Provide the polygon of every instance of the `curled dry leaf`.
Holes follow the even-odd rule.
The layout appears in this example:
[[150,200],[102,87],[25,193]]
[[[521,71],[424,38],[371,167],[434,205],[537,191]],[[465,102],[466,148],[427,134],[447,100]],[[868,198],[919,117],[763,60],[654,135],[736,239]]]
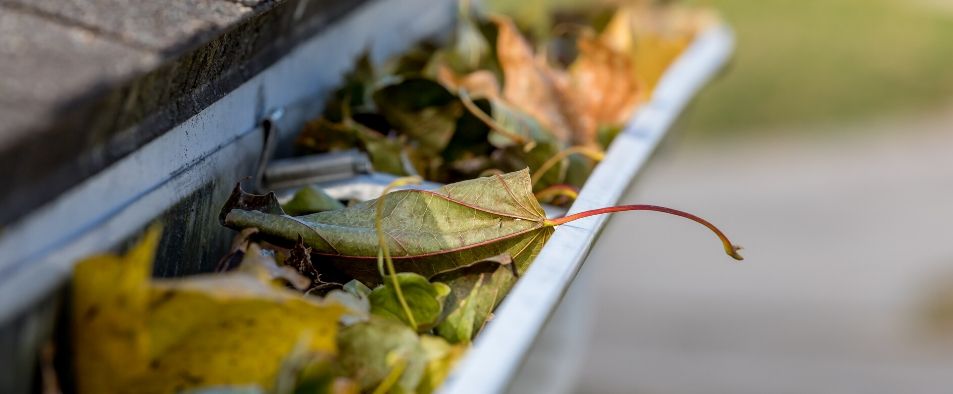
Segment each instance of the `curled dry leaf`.
[[[245,256],[248,247],[252,242],[251,237],[259,232],[256,228],[248,228],[243,230],[233,238],[232,244],[230,248],[229,253],[223,256],[216,265],[215,272],[226,272],[238,268]],[[246,209],[251,206],[245,205]]]
[[250,243],[247,248],[241,264],[238,268],[238,272],[243,272],[255,276],[264,281],[273,280],[278,280],[287,283],[297,290],[305,290],[311,287],[312,283],[311,279],[299,273],[298,269],[286,265],[280,266],[275,262],[273,255],[264,251],[255,243]]

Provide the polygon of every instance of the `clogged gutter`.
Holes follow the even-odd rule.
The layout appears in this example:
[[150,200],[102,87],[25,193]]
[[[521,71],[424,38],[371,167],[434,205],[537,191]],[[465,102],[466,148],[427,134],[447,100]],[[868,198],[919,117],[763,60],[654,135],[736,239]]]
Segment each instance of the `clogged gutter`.
[[392,186],[425,180],[447,184],[436,191],[398,190],[371,201],[341,203],[314,187],[304,187],[283,207],[273,195],[251,195],[237,188],[222,210],[222,224],[240,231],[231,253],[219,262],[220,273],[172,280],[149,279],[158,229],[151,230],[126,256],[97,256],[79,263],[74,279],[73,326],[76,379],[78,392],[206,392],[430,392],[437,388],[558,225],[590,215],[629,210],[651,210],[680,216],[703,224],[717,235],[726,253],[739,260],[738,250],[721,231],[699,217],[669,208],[646,205],[610,207],[562,218],[547,218],[540,204],[568,205],[622,125],[650,95],[658,77],[712,15],[701,10],[637,8],[618,9],[600,30],[586,24],[562,24],[554,37],[531,44],[507,17],[473,18],[464,3],[454,37],[444,47],[425,43],[380,68],[363,57],[329,102],[323,116],[306,124],[296,143],[302,154],[357,148],[367,153],[375,171],[401,176]]

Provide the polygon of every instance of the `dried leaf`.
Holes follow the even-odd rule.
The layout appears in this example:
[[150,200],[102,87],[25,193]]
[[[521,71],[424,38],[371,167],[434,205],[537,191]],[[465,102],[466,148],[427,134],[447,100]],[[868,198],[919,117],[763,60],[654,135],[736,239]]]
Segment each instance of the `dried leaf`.
[[374,93],[373,97],[380,111],[396,130],[407,135],[420,144],[420,149],[432,154],[439,154],[451,139],[455,129],[457,120],[462,113],[462,106],[457,98],[444,87],[435,81],[423,78],[408,78],[382,87]]
[[365,51],[358,57],[354,69],[345,75],[343,85],[332,94],[323,115],[333,123],[343,122],[352,113],[372,112],[376,110],[372,95],[379,78],[378,73],[371,61],[369,52]]
[[250,243],[247,248],[242,262],[237,271],[246,273],[255,277],[263,281],[280,280],[289,284],[296,289],[301,290],[305,290],[309,288],[313,280],[303,275],[295,268],[287,266],[279,266],[275,261],[273,255],[265,252],[255,243]]
[[284,212],[291,215],[303,215],[312,213],[342,209],[346,206],[339,201],[329,196],[321,189],[315,186],[307,186],[297,190],[291,200],[281,206]]
[[[242,192],[241,183],[237,183],[230,196],[226,201],[224,206],[229,209],[250,210],[273,214],[282,214],[284,213],[273,191],[264,195],[255,195]],[[225,224],[225,216],[227,212],[223,209],[219,216],[220,223]]]
[[641,99],[640,89],[636,80],[635,70],[631,59],[625,54],[617,52],[597,39],[584,35],[577,40],[579,55],[570,68],[570,75],[573,80],[575,95],[583,105],[582,115],[589,119],[584,123],[598,125],[620,125],[625,123]]
[[345,150],[358,146],[361,141],[359,137],[359,131],[343,122],[335,122],[323,117],[309,121],[305,124],[296,139],[295,144],[306,151],[315,152],[325,152]]
[[616,52],[630,57],[640,86],[644,89],[646,99],[651,95],[664,72],[685,49],[700,29],[712,23],[716,18],[712,13],[706,10],[671,7],[658,7],[647,5],[629,5],[620,7],[613,16],[606,28],[599,37],[599,41]]
[[284,261],[285,265],[294,269],[298,272],[314,281],[319,279],[320,275],[311,260],[311,248],[304,244],[303,240],[299,238],[298,242],[288,251],[288,256]]
[[251,238],[259,231],[255,228],[249,228],[242,231],[234,237],[229,253],[222,257],[216,265],[215,272],[226,272],[238,268],[245,256],[248,246],[252,243]]
[[367,152],[374,170],[399,175],[406,175],[407,171],[401,158],[407,148],[404,140],[386,136],[366,126],[351,119],[345,115],[345,119],[339,123],[322,118],[309,122],[299,135],[296,143],[300,146],[314,152],[324,152],[347,149],[360,146]]
[[498,17],[494,19],[498,28],[497,54],[504,75],[503,96],[507,102],[533,116],[560,141],[577,145],[587,145],[595,143],[595,125],[581,123],[586,120],[580,117],[581,108],[573,94],[571,83],[568,76],[548,66],[544,59],[540,59],[535,56],[528,42],[522,37],[509,19]]
[[221,385],[256,385],[267,388],[272,386],[283,359],[302,338],[307,338],[303,345],[310,351],[334,353],[338,320],[345,308],[335,303],[317,301],[242,273],[230,273],[171,280],[150,280],[153,255],[160,233],[153,229],[125,256],[105,255],[88,258],[76,265],[73,279],[73,314],[72,329],[78,393],[132,392],[141,393],[169,393],[195,387]]
[[[554,230],[547,223],[544,212],[532,193],[528,171],[522,171],[450,184],[434,191],[416,190],[400,190],[386,195],[383,224],[398,272],[414,272],[429,278],[436,274],[453,270],[479,260],[508,253],[522,272]],[[345,209],[298,217],[235,209],[222,214],[227,216],[226,225],[238,229],[258,227],[263,235],[278,241],[293,242],[300,237],[326,262],[349,275],[366,283],[379,283],[380,279],[376,264],[378,245],[374,224],[376,200],[370,200]]]
[[448,89],[455,92],[464,90],[470,94],[473,98],[499,98],[500,94],[500,85],[495,75],[491,72],[487,70],[478,70],[462,76],[455,74],[452,69],[444,65],[440,65],[437,69],[437,80]]
[[[501,100],[490,99],[493,119],[499,127],[504,129],[529,141],[528,144],[520,144],[521,150],[526,151],[536,146],[546,145],[555,151],[559,151],[560,142],[533,117],[507,104]],[[517,145],[513,138],[508,137],[495,130],[490,133],[488,139],[491,144],[499,148],[504,148]]]

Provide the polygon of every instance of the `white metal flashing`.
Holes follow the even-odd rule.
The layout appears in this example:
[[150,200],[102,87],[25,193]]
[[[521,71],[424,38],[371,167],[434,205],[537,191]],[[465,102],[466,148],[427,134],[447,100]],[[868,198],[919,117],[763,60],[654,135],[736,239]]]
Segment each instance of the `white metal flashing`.
[[[533,263],[494,313],[494,317],[476,339],[472,347],[441,388],[440,393],[496,393],[505,391],[537,336],[561,300],[586,258],[593,243],[607,220],[607,214],[583,219],[558,227]],[[570,209],[569,214],[616,204],[684,107],[697,92],[722,67],[733,51],[734,40],[732,31],[727,26],[715,26],[701,33],[664,75],[648,103],[642,107],[611,145],[604,160],[597,166]]]

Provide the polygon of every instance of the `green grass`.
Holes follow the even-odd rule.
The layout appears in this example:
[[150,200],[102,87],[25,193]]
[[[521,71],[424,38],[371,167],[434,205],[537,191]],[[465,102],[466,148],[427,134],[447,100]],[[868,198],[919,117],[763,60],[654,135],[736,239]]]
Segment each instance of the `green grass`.
[[725,134],[769,129],[776,126],[850,120],[930,108],[953,101],[953,13],[926,7],[913,0],[711,0],[737,32],[738,45],[735,58],[726,74],[707,88],[680,124],[689,133],[721,136]]

